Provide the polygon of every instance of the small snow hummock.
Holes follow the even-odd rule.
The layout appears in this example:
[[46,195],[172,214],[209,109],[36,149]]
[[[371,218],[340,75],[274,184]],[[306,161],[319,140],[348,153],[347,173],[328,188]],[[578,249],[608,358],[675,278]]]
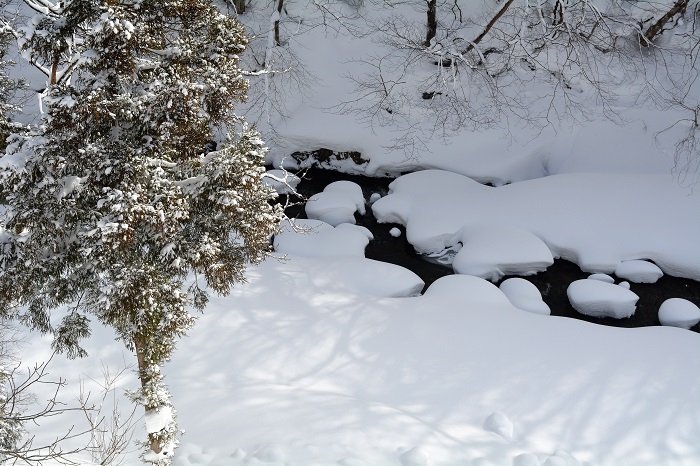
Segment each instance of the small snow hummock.
[[582,314],[595,317],[627,318],[634,314],[639,297],[631,291],[620,286],[613,284],[597,280],[582,279],[574,282],[567,288],[567,294],[570,302],[573,308]]
[[688,329],[700,322],[700,308],[690,301],[680,298],[670,298],[663,302],[659,308],[658,315],[661,324],[667,326],[673,326]]
[[654,263],[642,260],[630,260],[621,262],[615,269],[615,275],[623,279],[625,279],[635,283],[654,283],[663,276],[663,271]]
[[399,228],[393,227],[389,232],[389,234],[393,237],[397,238],[401,236],[401,231]]
[[370,204],[372,204],[381,198],[381,194],[374,192],[376,193],[372,193],[369,199]]
[[484,430],[495,433],[506,440],[512,440],[514,427],[511,420],[501,412],[494,412],[486,418],[483,426]]
[[493,281],[497,281],[505,275],[530,275],[544,270],[553,264],[553,256],[546,244],[534,234],[521,228],[510,226],[493,226],[481,228],[474,232],[463,236],[463,248],[454,256],[453,268],[456,273],[476,276]]
[[548,305],[542,299],[541,294],[535,285],[527,280],[520,278],[511,278],[504,281],[500,284],[499,288],[515,307],[535,314],[550,315],[551,311]]
[[631,286],[629,282],[625,281],[618,283],[618,286],[620,286],[628,290],[632,289],[631,288]]
[[405,452],[400,456],[401,466],[431,466],[432,462],[429,454],[421,447],[415,447]]

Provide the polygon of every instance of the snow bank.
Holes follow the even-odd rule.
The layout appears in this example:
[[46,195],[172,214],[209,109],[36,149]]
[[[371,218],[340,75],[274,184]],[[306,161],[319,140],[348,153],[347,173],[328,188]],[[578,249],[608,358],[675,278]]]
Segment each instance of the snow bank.
[[[696,421],[700,400],[688,387],[700,386],[700,341],[694,333],[664,328],[616,329],[563,318],[545,318],[516,310],[493,284],[475,277],[454,274],[436,281],[421,298],[378,298],[350,295],[319,281],[318,259],[292,258],[286,262],[268,261],[250,270],[248,283],[236,288],[230,299],[215,298],[188,338],[181,342],[167,374],[182,425],[187,427],[186,441],[203,447],[206,464],[259,464],[261,451],[275,451],[272,466],[287,464],[401,465],[403,461],[427,461],[434,466],[470,464],[520,464],[535,457],[541,464],[566,459],[603,465],[694,465],[700,457],[700,427]],[[177,466],[189,465],[183,456]]]
[[639,297],[628,289],[622,286],[617,285],[598,280],[582,279],[574,282],[567,288],[567,294],[571,304],[577,311],[583,314],[596,317],[605,317],[624,318],[629,317],[634,314],[637,302]]
[[[586,271],[612,273],[620,262],[630,257],[647,257],[668,274],[700,280],[700,251],[697,241],[700,236],[700,216],[690,214],[700,211],[700,191],[691,191],[679,185],[673,177],[664,175],[567,174],[516,183],[497,188],[487,187],[461,175],[437,170],[429,170],[402,176],[390,185],[391,192],[371,206],[379,221],[405,224],[407,240],[421,253],[435,253],[458,243],[462,237],[485,227],[517,227],[533,234],[544,241],[554,256],[573,261]],[[631,199],[624,208],[610,199]]]
[[510,226],[496,227],[490,227],[481,228],[462,237],[463,246],[455,255],[452,265],[455,273],[473,275],[493,281],[498,281],[505,275],[530,275],[544,270],[553,264],[553,257],[546,244],[533,234],[520,228]]
[[680,298],[671,298],[663,302],[659,309],[658,313],[659,319],[662,325],[679,327],[688,329],[700,322],[700,308],[690,301]]

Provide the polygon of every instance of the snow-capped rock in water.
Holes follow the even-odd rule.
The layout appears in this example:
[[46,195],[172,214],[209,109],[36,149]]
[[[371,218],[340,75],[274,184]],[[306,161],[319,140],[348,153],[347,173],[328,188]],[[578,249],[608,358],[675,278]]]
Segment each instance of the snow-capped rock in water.
[[541,294],[535,285],[525,279],[519,278],[511,278],[504,281],[500,284],[499,288],[516,308],[537,314],[550,315],[551,311],[549,307],[543,300]]
[[625,281],[621,282],[617,285],[625,289],[630,290],[631,288],[631,286],[629,282]]
[[500,412],[492,412],[486,419],[483,426],[484,430],[495,433],[506,440],[512,440],[513,438],[514,427],[512,421],[507,416]]
[[356,183],[350,181],[342,180],[340,181],[332,182],[326,186],[323,192],[326,193],[332,192],[337,193],[342,193],[352,199],[356,206],[358,212],[362,215],[366,213],[364,196],[361,187]]
[[603,317],[624,318],[629,317],[634,314],[639,297],[631,291],[620,286],[598,280],[582,279],[574,282],[568,287],[567,292],[568,297],[571,304],[574,309],[583,314],[595,317]]
[[660,307],[658,313],[659,319],[662,325],[678,327],[688,329],[700,322],[700,308],[690,301],[680,298],[671,298],[663,302]]
[[312,195],[308,200],[305,207],[306,214],[311,219],[316,219],[321,220],[331,225],[336,226],[343,223],[356,224],[354,213],[358,212],[362,215],[366,214],[365,203],[361,187],[354,182],[346,181],[338,181],[328,184],[323,192]]
[[601,273],[596,273],[592,274],[587,277],[588,279],[597,280],[609,283],[614,283],[614,278],[609,275]]
[[281,231],[274,236],[273,245],[276,251],[283,254],[291,254],[308,257],[322,257],[347,255],[364,257],[364,250],[373,235],[366,228],[354,225],[340,225],[336,228],[320,220],[308,219],[297,219],[293,221],[287,220],[281,224]]
[[493,226],[478,229],[472,233],[463,235],[463,247],[455,256],[452,266],[456,273],[476,276],[493,281],[497,281],[505,275],[530,275],[544,270],[553,264],[552,253],[544,242],[533,234],[520,228],[509,226]]
[[370,204],[372,204],[374,203],[381,198],[381,194],[374,192],[376,193],[372,193],[369,200]]
[[615,269],[615,275],[620,278],[628,280],[635,283],[654,283],[663,276],[663,271],[654,263],[642,260],[630,260],[621,262]]
[[295,192],[298,185],[301,181],[299,177],[285,170],[277,169],[267,170],[262,179],[263,183],[274,188],[278,194],[291,194]]
[[324,192],[326,191],[312,195],[306,203],[305,210],[308,218],[321,220],[333,226],[336,226],[342,223],[356,224],[354,214],[357,210],[357,206],[351,197],[342,192]]
[[389,231],[389,233],[390,235],[397,238],[401,236],[401,230],[395,227]]

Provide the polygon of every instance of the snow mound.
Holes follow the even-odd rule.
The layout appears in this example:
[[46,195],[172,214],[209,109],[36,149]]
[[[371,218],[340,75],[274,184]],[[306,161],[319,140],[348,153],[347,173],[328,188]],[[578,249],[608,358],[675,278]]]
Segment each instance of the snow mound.
[[484,423],[484,430],[495,433],[506,440],[513,440],[513,433],[514,427],[512,421],[507,416],[500,412],[492,412],[486,419]]
[[340,257],[336,258],[330,258],[317,264],[313,272],[313,283],[322,288],[340,288],[360,294],[383,297],[410,297],[420,295],[425,284],[421,278],[413,272],[403,267],[393,264],[360,257]]
[[401,231],[399,228],[393,227],[389,232],[389,234],[393,237],[397,238],[401,236]]
[[587,277],[588,279],[597,280],[609,283],[614,283],[614,278],[609,275],[600,273],[596,273],[592,274]]
[[505,275],[530,275],[544,270],[554,263],[551,252],[545,243],[533,234],[520,228],[509,226],[493,226],[479,229],[473,233],[464,235],[463,240],[464,245],[454,258],[452,266],[456,273],[478,276],[493,281],[497,281]]
[[308,218],[321,220],[334,226],[344,223],[356,224],[354,213],[358,212],[363,215],[366,212],[363,194],[360,186],[353,182],[347,181],[339,181],[328,184],[323,192],[315,194],[308,199],[305,208]]
[[574,282],[567,288],[567,294],[572,307],[582,314],[597,317],[605,317],[624,318],[629,317],[634,314],[637,302],[639,298],[636,294],[620,286],[597,280],[582,279]]
[[298,185],[301,181],[299,177],[285,170],[277,169],[273,169],[267,171],[263,176],[262,180],[264,184],[273,188],[279,194],[290,194],[295,193]]
[[614,273],[617,276],[635,283],[654,283],[663,276],[663,272],[656,264],[643,260],[622,261],[616,268]]
[[700,322],[700,308],[690,301],[680,298],[670,298],[663,302],[660,307],[658,313],[659,319],[662,325],[678,327],[688,329]]
[[481,278],[469,275],[448,275],[438,279],[430,285],[423,295],[426,297],[439,297],[455,304],[459,303],[466,304],[470,306],[477,305],[482,305],[492,307],[503,307],[512,308],[513,306],[501,290],[493,284]]
[[335,228],[329,224],[322,221],[310,219],[298,219],[293,221],[287,220],[281,224],[281,231],[274,236],[273,243],[275,251],[285,254],[290,254],[307,257],[317,257],[340,256],[346,255],[364,257],[364,250],[372,236],[366,228],[353,225],[346,225]]
[[515,307],[535,314],[550,315],[551,311],[548,305],[542,299],[541,294],[535,285],[525,279],[519,278],[511,278],[504,281],[500,284],[499,288]]

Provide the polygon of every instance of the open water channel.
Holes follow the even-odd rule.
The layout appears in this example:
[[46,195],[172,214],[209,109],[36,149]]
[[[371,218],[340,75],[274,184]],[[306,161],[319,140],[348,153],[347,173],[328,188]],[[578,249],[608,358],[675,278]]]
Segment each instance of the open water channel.
[[[574,318],[604,325],[622,327],[659,326],[658,309],[667,298],[684,298],[700,306],[700,282],[692,280],[665,275],[653,284],[643,284],[631,283],[631,290],[639,296],[636,311],[631,317],[622,319],[590,317],[579,313],[571,306],[566,293],[568,287],[573,281],[587,277],[590,273],[581,271],[576,264],[558,258],[545,272],[525,277],[537,287],[554,315]],[[407,268],[421,277],[427,287],[439,278],[453,273],[451,267],[429,262],[420,257],[406,238],[404,227],[400,225],[377,223],[370,207],[365,215],[355,214],[357,224],[368,228],[375,237],[365,249],[366,258],[392,263]],[[383,196],[387,194],[392,178],[370,177],[343,173],[316,168],[310,168],[299,175],[302,179],[297,189],[298,193],[305,198],[322,191],[330,183],[342,180],[352,181],[361,187],[367,204],[372,193],[378,193]],[[286,212],[289,217],[306,218],[304,207],[303,203],[288,207]],[[402,234],[397,238],[388,233],[395,227],[400,229]],[[700,333],[700,323],[690,330]],[[506,276],[503,280],[512,277]]]

